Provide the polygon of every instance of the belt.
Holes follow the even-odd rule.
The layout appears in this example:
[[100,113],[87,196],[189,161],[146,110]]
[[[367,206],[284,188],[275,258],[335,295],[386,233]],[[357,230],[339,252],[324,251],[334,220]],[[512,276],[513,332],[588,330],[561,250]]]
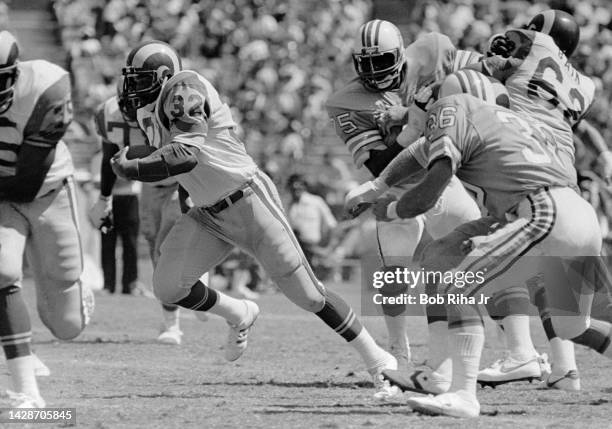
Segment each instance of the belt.
[[245,193],[241,188],[225,198],[219,201],[213,205],[205,208],[204,209],[210,213],[216,214],[226,209],[230,206],[234,204],[241,199],[242,199]]

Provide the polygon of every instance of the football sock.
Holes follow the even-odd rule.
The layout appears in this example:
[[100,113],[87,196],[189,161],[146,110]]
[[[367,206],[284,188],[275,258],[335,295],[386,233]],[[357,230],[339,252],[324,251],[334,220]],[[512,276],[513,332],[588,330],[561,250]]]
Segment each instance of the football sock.
[[451,349],[452,361],[452,380],[449,392],[456,392],[461,391],[467,393],[475,399],[476,393],[477,378],[479,370],[480,359],[484,344],[484,329],[482,325],[469,325],[450,330],[449,336],[450,338],[449,344]]
[[367,330],[364,327],[359,334],[351,341],[349,343],[361,356],[368,370],[377,368],[388,359],[388,354],[380,347],[376,343]]
[[451,377],[452,364],[448,342],[448,323],[445,321],[436,321],[428,324],[428,330],[429,334],[428,345],[429,348],[426,363],[429,366],[439,374],[443,376]]
[[407,330],[407,321],[406,316],[401,315],[393,317],[386,314],[384,318],[389,336],[389,345],[393,352],[399,352],[407,355],[405,357],[409,362],[411,358],[410,353],[409,340]]
[[179,315],[180,315],[178,306],[174,306],[162,305],[162,309],[164,324],[166,328],[173,326],[179,326]]
[[537,351],[535,349],[531,339],[529,322],[530,324],[529,316],[521,314],[516,314],[505,317],[502,322],[507,348],[512,358],[522,361],[531,359],[537,355]]
[[[408,287],[407,283],[395,282],[390,283],[386,283],[380,288],[380,292],[384,298],[394,297],[398,297],[406,291]],[[390,304],[386,303],[381,304],[382,310],[385,316],[389,316],[393,317],[402,315],[406,309],[406,304]],[[398,269],[402,271],[405,267],[397,266],[386,266],[382,269],[385,273],[389,272],[394,273]]]
[[552,372],[557,375],[565,375],[568,371],[577,369],[577,365],[575,359],[574,343],[569,340],[564,340],[558,337],[549,339],[550,347],[551,362]]
[[9,370],[14,392],[24,393],[34,398],[39,398],[39,393],[35,375],[34,362],[32,358],[30,345],[31,339],[31,326],[27,308],[23,299],[20,288],[15,286],[0,289],[0,342],[7,360],[7,366]]
[[315,313],[324,323],[349,342],[353,341],[362,331],[363,327],[360,321],[355,315],[351,307],[339,296],[330,290],[326,290],[325,295],[325,305],[319,312]]
[[194,285],[186,297],[175,303],[176,305],[196,311],[207,311],[211,313],[216,314],[222,317],[232,325],[239,325],[243,320],[246,313],[246,306],[243,300],[236,299],[208,287],[198,280]]
[[612,358],[612,347],[610,347],[612,332],[612,325],[609,323],[601,320],[591,319],[589,328],[579,336],[572,339],[575,343],[583,345],[588,347],[609,358]]

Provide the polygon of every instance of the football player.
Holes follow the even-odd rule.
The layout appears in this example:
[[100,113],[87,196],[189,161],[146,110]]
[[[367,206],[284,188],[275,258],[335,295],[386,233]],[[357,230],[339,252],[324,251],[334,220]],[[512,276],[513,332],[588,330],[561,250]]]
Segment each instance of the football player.
[[194,71],[182,70],[180,56],[168,45],[157,40],[140,44],[129,53],[124,71],[126,101],[137,110],[137,120],[149,141],[157,150],[145,158],[128,160],[125,148],[116,154],[112,161],[113,170],[122,177],[148,182],[175,176],[191,197],[194,207],[179,218],[164,241],[153,279],[155,295],[163,302],[202,312],[209,312],[225,318],[230,327],[225,352],[226,360],[237,360],[246,349],[248,332],[259,314],[259,307],[252,301],[234,299],[207,286],[199,277],[228,255],[235,246],[253,254],[287,297],[298,306],[313,313],[345,340],[360,354],[379,389],[387,390],[381,374],[383,369],[397,369],[397,359],[377,345],[346,302],[331,290],[325,288],[313,274],[288,223],[274,184],[256,165],[235,133],[235,124],[229,108],[208,80]]
[[82,268],[82,251],[80,243],[74,187],[72,158],[61,138],[72,119],[71,87],[68,73],[60,67],[43,60],[19,61],[19,47],[13,34],[2,30],[0,37],[0,125],[2,131],[0,150],[0,343],[4,351],[12,381],[12,390],[9,394],[15,407],[43,407],[45,403],[38,390],[30,347],[31,333],[30,317],[21,292],[24,252],[34,275],[38,312],[41,320],[57,338],[64,340],[72,339],[79,335],[89,321],[93,307],[93,294],[83,289],[80,279]]
[[[122,148],[148,146],[146,137],[136,122],[136,111],[129,108],[123,95],[123,78],[118,79],[117,95],[110,98],[99,107],[95,116],[96,131],[102,139],[102,149],[103,155],[101,161],[100,196],[89,212],[89,219],[97,229],[109,227],[112,211],[112,191],[117,177],[111,167],[110,160]],[[140,219],[141,231],[148,243],[152,262],[154,267],[159,256],[161,244],[176,220],[181,214],[178,195],[178,185],[174,177],[157,182],[144,184],[140,200]],[[163,321],[162,330],[157,340],[162,343],[180,345],[182,334],[179,322],[179,310],[177,306],[162,304]]]
[[[468,94],[445,93],[431,108],[425,139],[410,147],[382,173],[379,180],[391,185],[414,170],[428,168],[425,176],[417,186],[403,195],[398,202],[386,196],[375,203],[374,212],[382,220],[415,216],[422,213],[424,199],[426,208],[434,204],[454,173],[462,180],[481,189],[489,216],[462,225],[445,237],[430,244],[424,251],[424,264],[448,254],[458,257],[455,272],[481,272],[485,281],[469,283],[460,289],[450,283],[440,293],[473,298],[484,293],[489,296],[496,290],[512,287],[518,282],[526,282],[536,273],[549,271],[544,256],[565,257],[568,265],[573,263],[572,258],[599,255],[602,240],[594,210],[577,192],[576,175],[571,154],[559,149],[549,128],[517,112],[488,104]],[[479,362],[484,340],[482,319],[478,307],[471,302],[455,303],[447,300],[453,373],[450,391],[441,395],[409,399],[408,404],[416,411],[460,417],[473,417],[479,414],[476,386]],[[598,337],[598,352],[612,358],[609,323],[589,320],[589,303],[581,301],[567,312],[551,310],[551,323],[559,335],[568,340],[590,334]],[[544,281],[544,286],[548,297],[565,296],[574,293],[556,283]]]
[[[550,127],[560,149],[574,156],[573,131],[588,110],[594,98],[595,85],[592,80],[579,72],[570,64],[569,59],[579,43],[580,29],[574,18],[568,13],[558,10],[546,10],[536,15],[528,24],[526,29],[512,29],[493,39],[490,50],[494,54],[479,63],[467,66],[500,80],[508,88],[512,109],[526,114]],[[572,342],[561,340],[554,332],[546,316],[543,324],[550,342],[553,371],[547,378],[547,386],[569,390],[580,390],[580,385]],[[533,349],[526,341],[515,341],[517,344],[507,358],[499,361],[482,371],[479,380],[486,384],[498,384],[530,376],[538,367],[526,365]],[[505,335],[508,340],[529,338],[529,319],[527,315],[512,314],[501,321]],[[611,155],[605,145],[598,145],[595,149],[600,154],[599,167],[607,180],[612,169]],[[601,263],[592,257],[587,263]],[[542,315],[548,314],[545,309],[541,307]],[[539,301],[540,307],[546,304]]]
[[[354,68],[358,76],[330,97],[326,104],[328,114],[333,121],[337,135],[343,140],[351,154],[356,167],[366,169],[375,177],[409,144],[423,133],[425,112],[420,93],[414,103],[416,93],[457,68],[480,59],[481,55],[472,52],[456,50],[448,38],[438,33],[427,33],[405,48],[399,29],[390,22],[376,19],[365,23],[360,29],[353,53]],[[440,238],[462,223],[480,217],[479,209],[456,178],[450,183],[437,205],[419,217],[376,223],[377,249],[383,269],[393,271],[399,266],[408,266],[425,231],[434,238]],[[438,371],[442,384],[448,384],[450,373],[449,361],[444,359],[446,324],[440,315],[444,310],[431,305],[428,310],[428,320],[431,339],[427,365]],[[383,304],[382,308],[388,330],[390,351],[402,362],[410,361],[409,345],[404,314],[407,306]],[[375,114],[377,110],[396,106],[408,123],[406,127],[389,125],[382,129]],[[392,296],[404,292],[402,285],[386,285],[380,292]],[[393,187],[388,193],[398,195],[409,189],[410,185]]]

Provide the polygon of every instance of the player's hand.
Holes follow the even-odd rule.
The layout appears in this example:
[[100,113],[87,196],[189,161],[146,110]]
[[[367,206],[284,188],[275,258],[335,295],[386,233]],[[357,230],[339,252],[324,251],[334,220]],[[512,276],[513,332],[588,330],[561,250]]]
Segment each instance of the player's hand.
[[604,179],[607,185],[612,185],[612,151],[607,150],[600,153],[595,168],[595,172],[603,179]]
[[113,172],[118,176],[123,178],[127,178],[125,170],[125,164],[129,161],[127,157],[127,153],[130,147],[126,146],[120,150],[111,158],[110,162]]
[[388,189],[383,180],[375,180],[373,181],[369,181],[362,184],[352,190],[346,194],[344,208],[350,218],[355,218],[368,209],[374,201]]
[[110,219],[112,212],[112,201],[111,196],[107,197],[100,195],[99,199],[96,202],[91,208],[88,213],[88,217],[93,226],[97,229],[101,229],[102,226]]
[[510,57],[515,48],[515,43],[507,38],[504,34],[494,34],[489,40],[488,44],[488,48],[486,52],[486,56],[488,57],[496,55],[499,55],[505,58]]
[[395,209],[397,202],[396,197],[392,195],[388,195],[377,199],[373,206],[373,212],[375,216],[376,220],[386,222],[394,220],[399,218]]
[[375,110],[374,114],[374,118],[379,128],[384,135],[390,134],[393,127],[401,127],[408,122],[408,108],[400,105],[394,105],[392,106],[388,106]]

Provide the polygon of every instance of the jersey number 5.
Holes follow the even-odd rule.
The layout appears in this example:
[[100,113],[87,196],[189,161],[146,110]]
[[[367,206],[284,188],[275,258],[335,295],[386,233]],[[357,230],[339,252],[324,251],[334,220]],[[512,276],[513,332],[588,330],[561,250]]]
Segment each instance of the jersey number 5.
[[336,116],[336,121],[341,130],[346,134],[349,134],[357,130],[358,128],[354,123],[354,122],[350,120],[350,113],[344,113]]

